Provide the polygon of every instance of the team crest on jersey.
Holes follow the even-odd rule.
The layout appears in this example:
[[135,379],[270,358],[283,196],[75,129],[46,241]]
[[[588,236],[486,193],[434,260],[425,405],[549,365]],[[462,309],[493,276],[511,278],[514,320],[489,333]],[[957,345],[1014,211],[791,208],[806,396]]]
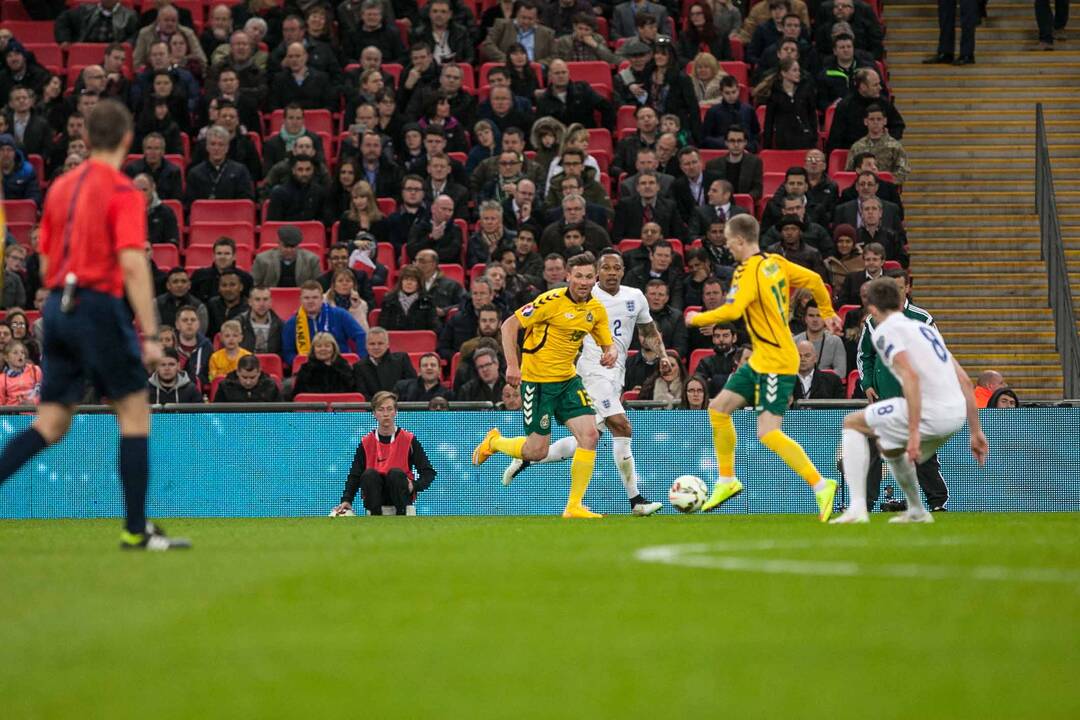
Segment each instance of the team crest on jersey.
[[587,322],[591,322],[590,323],[594,321],[594,317],[592,313],[588,312],[586,316],[586,317]]
[[521,308],[521,312],[524,317],[530,317],[534,313],[535,309],[534,304],[530,303]]
[[635,300],[630,300],[625,303],[626,307],[628,313],[633,314],[635,311]]
[[550,420],[549,415],[546,414],[541,417],[540,422],[540,427],[543,429],[548,429],[550,426]]
[[610,409],[611,405],[611,401],[609,399],[605,399],[602,401],[602,405],[605,410]]
[[763,264],[763,271],[766,276],[770,277],[775,274],[779,271],[779,264],[772,260],[770,260]]

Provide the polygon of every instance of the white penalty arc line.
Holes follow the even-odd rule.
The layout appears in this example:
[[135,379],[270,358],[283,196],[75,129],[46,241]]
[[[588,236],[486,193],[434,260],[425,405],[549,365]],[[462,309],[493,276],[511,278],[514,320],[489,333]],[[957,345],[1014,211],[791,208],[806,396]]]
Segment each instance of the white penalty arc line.
[[[813,548],[866,548],[872,544],[864,540],[838,538],[818,541],[781,541],[771,540],[740,542],[695,543],[651,546],[635,550],[635,559],[641,562],[737,572],[828,577],[855,577],[860,576],[936,580],[960,580],[1062,584],[1080,584],[1080,572],[1058,568],[1023,568],[994,565],[963,566],[914,563],[871,563],[837,560],[805,560],[759,557],[747,557],[746,553]],[[904,543],[903,547],[964,545],[959,539],[912,540]],[[882,550],[891,547],[883,544]]]

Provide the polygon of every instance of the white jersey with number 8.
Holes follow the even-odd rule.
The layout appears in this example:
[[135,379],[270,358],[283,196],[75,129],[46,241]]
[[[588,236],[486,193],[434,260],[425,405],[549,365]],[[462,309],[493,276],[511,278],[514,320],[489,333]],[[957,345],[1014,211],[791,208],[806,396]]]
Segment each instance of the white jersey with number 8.
[[871,331],[875,349],[880,357],[893,374],[897,375],[894,369],[895,358],[901,352],[906,352],[908,362],[919,379],[923,411],[927,415],[944,415],[965,414],[965,401],[962,389],[953,367],[952,357],[936,327],[917,322],[897,311]]

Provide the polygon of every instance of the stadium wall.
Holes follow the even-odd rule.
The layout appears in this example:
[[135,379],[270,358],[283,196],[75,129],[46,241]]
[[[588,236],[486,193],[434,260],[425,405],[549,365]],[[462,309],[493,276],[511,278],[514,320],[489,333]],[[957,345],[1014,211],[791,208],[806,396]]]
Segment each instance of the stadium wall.
[[[155,517],[284,517],[325,515],[338,500],[357,444],[375,424],[371,413],[156,414],[153,421],[151,515]],[[992,447],[988,465],[980,469],[969,455],[966,431],[953,438],[939,453],[951,494],[951,511],[1080,511],[1080,408],[1023,408],[983,411],[983,422]],[[439,474],[431,489],[421,494],[416,507],[419,515],[549,515],[561,511],[568,487],[569,463],[530,467],[509,490],[499,483],[505,459],[497,456],[479,469],[469,464],[472,449],[493,422],[507,435],[523,431],[519,412],[481,412],[401,412],[399,423],[417,434]],[[117,441],[114,418],[106,415],[79,415],[66,441],[42,454],[0,488],[0,519],[120,517],[122,500],[115,468]],[[672,478],[689,472],[711,480],[716,467],[705,413],[680,411],[632,411],[635,450],[644,493],[651,498],[663,498]],[[733,513],[814,512],[812,496],[798,478],[755,440],[753,414],[742,411],[735,416],[741,443],[737,456],[737,472],[748,488],[723,511]],[[834,477],[843,410],[802,410],[789,413],[784,429],[802,444],[818,467]],[[625,494],[611,459],[609,437],[601,440],[597,471],[586,501],[599,512],[626,512]],[[30,423],[29,416],[0,417],[0,437],[9,437]]]

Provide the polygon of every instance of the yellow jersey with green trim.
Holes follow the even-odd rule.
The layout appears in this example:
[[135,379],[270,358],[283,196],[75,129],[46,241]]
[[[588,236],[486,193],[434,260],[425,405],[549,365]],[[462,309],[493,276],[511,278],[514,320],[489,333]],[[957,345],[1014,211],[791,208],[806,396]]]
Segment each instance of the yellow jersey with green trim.
[[605,306],[590,294],[586,302],[578,303],[571,299],[567,287],[547,291],[514,312],[525,331],[521,368],[522,379],[531,382],[563,382],[577,375],[575,363],[586,335],[590,335],[602,349],[613,344]]
[[811,291],[823,318],[827,319],[836,315],[822,278],[815,272],[789,261],[781,255],[759,252],[743,262],[736,268],[725,304],[713,310],[699,313],[690,321],[693,326],[701,326],[744,319],[751,341],[753,352],[749,362],[751,368],[760,374],[797,374],[799,362],[798,352],[788,325],[791,288],[806,288]]

